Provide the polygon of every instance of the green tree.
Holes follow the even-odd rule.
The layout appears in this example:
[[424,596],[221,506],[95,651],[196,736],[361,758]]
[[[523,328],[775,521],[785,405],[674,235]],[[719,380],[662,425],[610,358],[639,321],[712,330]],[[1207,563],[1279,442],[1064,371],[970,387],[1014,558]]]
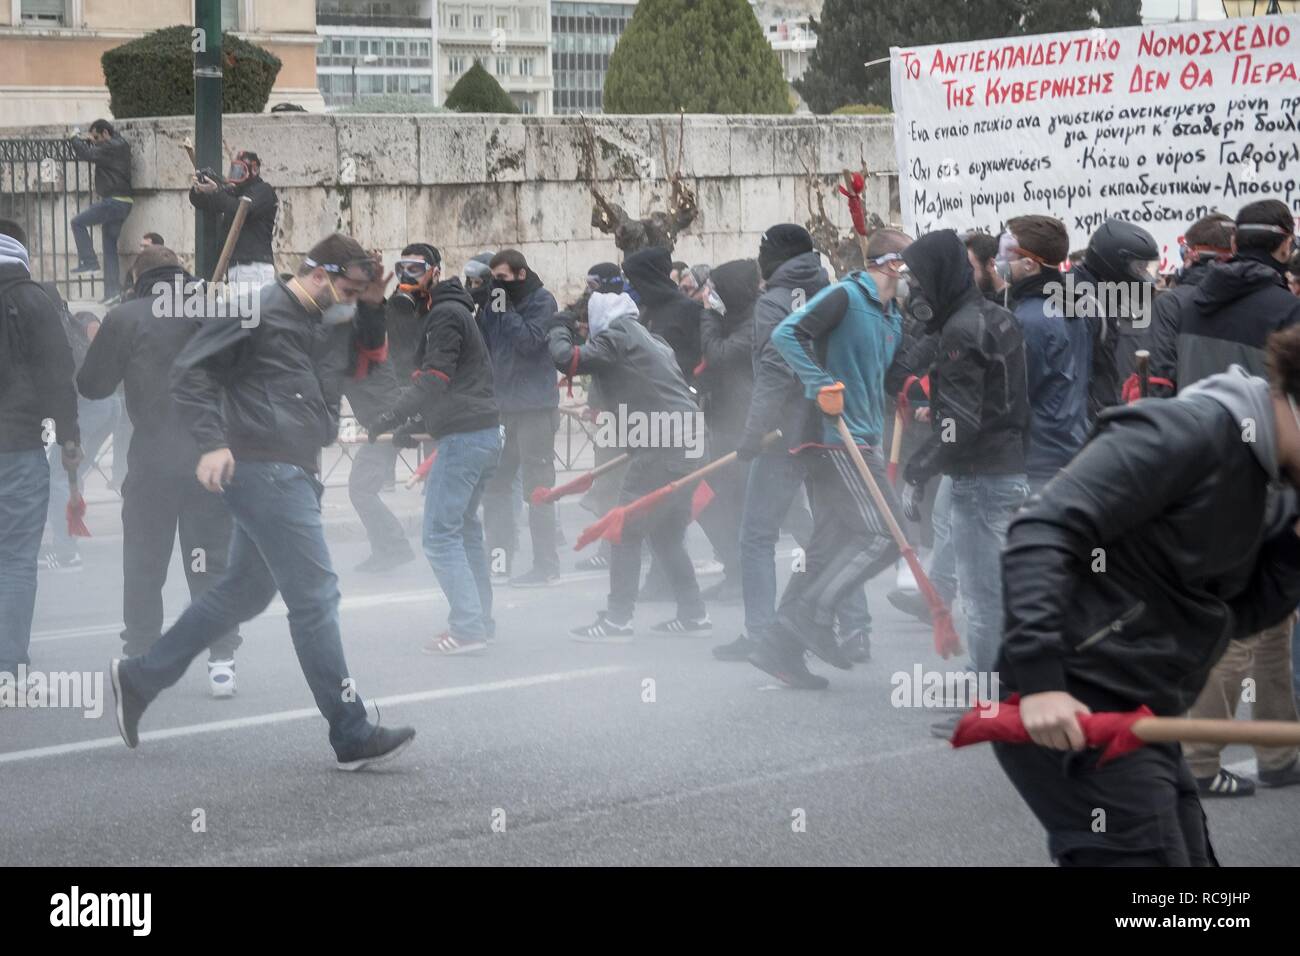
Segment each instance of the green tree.
[[459,112],[478,113],[519,113],[518,108],[510,96],[476,59],[470,69],[460,78],[447,95],[445,108]]
[[603,108],[606,113],[672,113],[680,109],[694,113],[745,114],[784,114],[792,111],[787,87],[778,57],[770,47],[747,0],[641,0],[611,57],[604,88]]
[[1140,24],[1140,0],[977,0],[940,4],[930,0],[891,0],[887,3],[865,3],[861,0],[826,0],[820,18],[812,21],[818,40],[805,75],[793,85],[816,113],[828,113],[843,104],[870,103],[891,106],[889,66],[887,62],[864,68],[866,62],[888,57],[890,46],[906,47],[1073,30]]

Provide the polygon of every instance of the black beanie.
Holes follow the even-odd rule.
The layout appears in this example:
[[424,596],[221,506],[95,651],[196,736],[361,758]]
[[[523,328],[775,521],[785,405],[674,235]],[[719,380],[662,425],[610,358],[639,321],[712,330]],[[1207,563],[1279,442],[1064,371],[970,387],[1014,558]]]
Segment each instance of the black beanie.
[[624,291],[624,284],[621,269],[615,262],[602,262],[594,265],[589,269],[587,277],[589,286],[595,291],[605,293],[618,293]]
[[798,255],[813,251],[814,247],[811,235],[804,227],[791,223],[786,223],[770,227],[761,238],[758,259],[759,268],[763,278],[768,279],[782,263]]

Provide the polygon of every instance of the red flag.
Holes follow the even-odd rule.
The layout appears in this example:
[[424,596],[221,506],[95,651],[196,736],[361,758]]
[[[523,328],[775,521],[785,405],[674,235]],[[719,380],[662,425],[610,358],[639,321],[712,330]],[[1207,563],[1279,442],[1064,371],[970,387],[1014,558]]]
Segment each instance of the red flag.
[[412,482],[425,480],[431,468],[437,457],[436,448],[431,454],[427,456],[417,469],[412,477]]
[[[955,747],[994,741],[1016,744],[1027,744],[1032,742],[1020,715],[1020,694],[1013,694],[1005,701],[980,704],[961,718],[950,742]],[[1133,733],[1132,727],[1139,719],[1155,716],[1145,705],[1131,712],[1107,712],[1077,715],[1089,749],[1105,749],[1098,766],[1143,747],[1144,742]]]
[[581,550],[592,542],[603,538],[614,543],[620,543],[625,522],[650,511],[677,489],[676,483],[670,483],[628,504],[616,507],[583,531],[575,545],[575,550]]
[[701,481],[696,487],[692,496],[692,521],[697,520],[700,514],[706,509],[716,495],[706,481]]
[[69,500],[65,510],[68,532],[71,537],[90,537],[91,533],[83,520],[87,510],[87,505],[84,498],[74,486],[70,491]]
[[586,473],[571,481],[562,485],[551,488],[539,486],[533,490],[530,496],[530,502],[536,506],[557,500],[562,497],[573,494],[584,493],[590,489],[594,483],[595,471]]

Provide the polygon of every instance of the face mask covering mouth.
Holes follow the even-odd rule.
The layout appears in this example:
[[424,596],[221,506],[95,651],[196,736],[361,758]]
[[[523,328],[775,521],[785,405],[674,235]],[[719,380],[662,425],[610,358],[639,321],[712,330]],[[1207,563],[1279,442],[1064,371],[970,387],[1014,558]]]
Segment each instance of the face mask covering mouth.
[[356,302],[350,304],[342,302],[332,281],[326,277],[334,303],[322,309],[321,316],[322,323],[329,326],[341,325],[352,321],[357,310]]

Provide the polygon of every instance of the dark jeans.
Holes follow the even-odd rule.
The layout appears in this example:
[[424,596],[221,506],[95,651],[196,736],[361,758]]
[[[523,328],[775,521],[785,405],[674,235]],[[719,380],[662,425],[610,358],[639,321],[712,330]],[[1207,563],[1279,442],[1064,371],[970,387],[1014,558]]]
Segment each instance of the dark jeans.
[[[221,496],[204,490],[191,473],[156,472],[138,465],[131,471],[123,489],[123,564],[124,608],[123,653],[128,656],[144,655],[161,637],[164,612],[162,595],[179,529],[181,556],[192,602],[223,577],[227,569],[233,526],[230,514]],[[234,627],[218,636],[208,649],[210,660],[229,660],[242,641]]]
[[37,559],[44,527],[49,493],[49,470],[43,448],[0,453],[0,671],[16,674],[18,665],[31,663],[28,655],[37,584]]
[[[787,523],[800,548],[807,549],[813,532],[813,520],[799,500],[799,492],[807,476],[806,457],[780,453],[758,455],[750,465],[741,522],[740,545],[746,633],[757,640],[771,635],[774,623],[777,588],[775,551],[782,525]],[[870,631],[871,623],[864,587],[848,591],[837,610],[842,635],[858,630]]]
[[117,248],[122,225],[132,210],[134,204],[111,198],[99,200],[77,214],[71,221],[71,225],[80,265],[97,260],[89,227],[97,225],[102,226],[102,243],[104,251],[103,267],[104,271],[105,298],[111,298],[119,293],[119,264]]
[[[791,577],[778,608],[779,629],[774,629],[773,639],[794,649],[803,645],[796,644],[793,634],[774,631],[831,629],[839,607],[850,595],[861,591],[868,579],[892,565],[899,555],[898,548],[846,450],[820,450],[803,454],[812,456],[808,465],[807,484],[814,522],[812,539],[806,553],[806,570]],[[886,465],[878,450],[868,449],[862,454],[892,513],[901,513],[886,477]]]
[[[691,521],[692,489],[683,489],[658,505],[654,510],[629,520],[624,526],[620,542],[611,546],[609,618],[621,623],[631,621],[640,582],[643,540],[648,540],[655,563],[667,577],[676,599],[678,618],[697,619],[704,616],[705,610],[691,560],[684,543],[685,532]],[[627,504],[689,473],[694,465],[675,452],[635,451],[623,477],[618,503]]]
[[389,443],[360,445],[353,459],[348,485],[349,498],[366,531],[372,553],[376,555],[405,555],[411,552],[401,524],[380,497],[380,492],[386,483],[392,481],[399,448]]
[[[516,475],[522,480],[522,500],[527,501],[536,487],[549,488],[555,486],[554,443],[560,413],[555,408],[502,414],[505,436],[498,466],[485,492],[484,513],[488,549],[494,553],[499,549],[512,556],[517,546],[514,491]],[[556,545],[556,517],[554,504],[534,505],[528,503],[528,515],[534,569],[558,574],[559,563]]]
[[298,660],[319,709],[329,724],[329,740],[337,753],[366,740],[371,732],[363,702],[349,674],[341,642],[338,613],[339,592],[321,522],[320,501],[323,485],[299,466],[284,463],[241,461],[223,496],[235,522],[227,570],[217,582],[197,598],[144,656],[122,662],[126,682],[148,701],[180,678],[194,658],[231,630],[263,612],[279,590],[287,607],[289,627]]
[[[78,399],[78,421],[84,458],[76,471],[84,495],[84,478],[95,465],[95,458],[112,433],[118,417],[122,413],[120,400],[115,396],[102,400]],[[51,535],[51,549],[62,558],[79,553],[77,540],[68,533],[66,511],[69,494],[67,473],[63,465],[61,449],[54,443],[47,452],[50,471],[50,496],[47,519]]]
[[478,509],[501,455],[501,438],[497,427],[472,432],[454,433],[442,437],[436,442],[437,457],[426,478],[423,541],[424,552],[449,603],[448,632],[457,640],[482,640],[494,633],[490,573]]
[[[1149,744],[1098,768],[1101,751],[1061,752],[1037,746],[994,743],[994,752],[1005,773],[1047,832],[1049,856],[1062,866],[1217,866],[1195,782],[1177,744]],[[1105,811],[1104,821],[1098,817],[1097,810]]]

